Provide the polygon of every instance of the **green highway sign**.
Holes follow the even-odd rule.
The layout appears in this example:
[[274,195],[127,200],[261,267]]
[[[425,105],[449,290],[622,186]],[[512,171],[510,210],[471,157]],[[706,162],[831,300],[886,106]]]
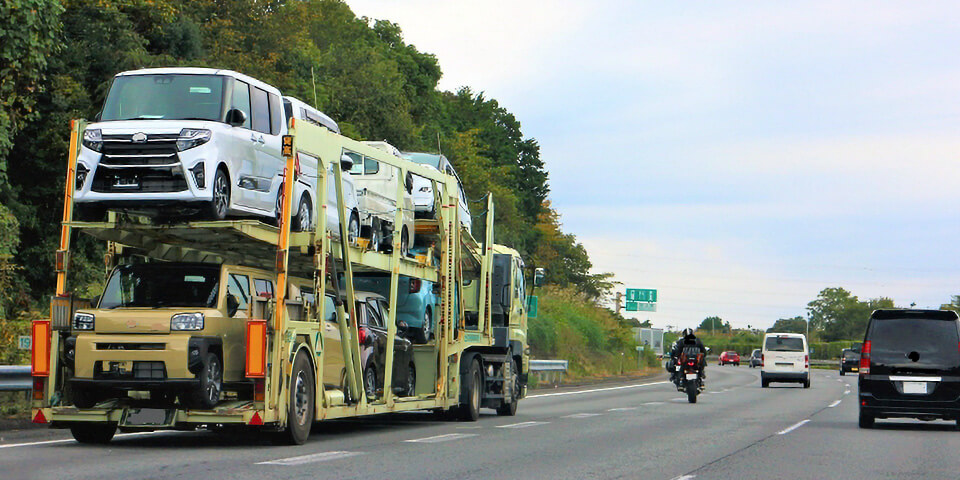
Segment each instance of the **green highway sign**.
[[28,335],[20,335],[18,338],[18,348],[21,350],[31,350],[32,337]]
[[648,302],[640,302],[626,301],[626,311],[635,311],[656,312],[656,304]]
[[528,318],[537,318],[538,310],[538,296],[527,296],[527,302]]
[[657,289],[636,289],[628,288],[626,291],[626,301],[631,302],[646,302],[653,303],[657,302]]

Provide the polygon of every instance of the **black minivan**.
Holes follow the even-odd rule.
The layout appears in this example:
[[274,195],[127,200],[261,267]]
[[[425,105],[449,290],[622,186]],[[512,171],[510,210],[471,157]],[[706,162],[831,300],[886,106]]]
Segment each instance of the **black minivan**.
[[876,418],[916,418],[922,420],[940,419],[957,421],[960,427],[960,318],[954,311],[928,310],[891,310],[876,310],[870,318],[861,352],[859,374],[859,424],[861,428],[871,428]]

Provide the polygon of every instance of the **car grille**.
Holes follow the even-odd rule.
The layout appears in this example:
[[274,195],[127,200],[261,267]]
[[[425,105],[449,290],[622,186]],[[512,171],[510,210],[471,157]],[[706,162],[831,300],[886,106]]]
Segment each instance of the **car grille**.
[[102,154],[91,187],[92,191],[102,193],[164,193],[186,191],[188,187],[177,152],[176,145],[178,134],[153,134],[148,136],[146,142],[134,143],[131,135],[112,134],[103,136]]
[[163,380],[167,378],[164,361],[134,361],[132,371],[121,371],[116,362],[111,362],[109,370],[103,371],[102,362],[96,362],[94,370],[94,378],[106,380]]
[[179,164],[176,146],[178,134],[155,134],[147,136],[146,142],[136,143],[131,140],[132,135],[103,135],[102,155],[100,165],[162,166],[174,166]]

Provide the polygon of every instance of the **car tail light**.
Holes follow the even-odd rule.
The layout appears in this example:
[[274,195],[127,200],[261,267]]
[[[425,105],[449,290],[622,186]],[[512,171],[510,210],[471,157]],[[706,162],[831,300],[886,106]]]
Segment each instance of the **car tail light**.
[[409,293],[417,293],[420,291],[422,284],[422,280],[418,278],[410,278],[409,283]]
[[265,392],[265,379],[258,379],[254,381],[254,393],[253,398],[255,402],[263,402],[265,396],[264,392]]
[[301,177],[301,165],[300,160],[299,153],[298,153],[295,158],[295,174],[294,179],[297,179]]
[[870,374],[871,341],[865,341],[862,346],[859,367],[859,375],[866,375]]
[[809,368],[809,355],[805,355],[805,368]]
[[46,382],[44,377],[33,377],[33,393],[32,395],[34,400],[44,400],[45,386]]
[[764,365],[765,354],[761,354],[760,360],[760,366],[763,367]]
[[366,345],[369,339],[369,332],[365,329],[367,328],[360,328],[358,331],[358,336],[359,344],[362,345]]

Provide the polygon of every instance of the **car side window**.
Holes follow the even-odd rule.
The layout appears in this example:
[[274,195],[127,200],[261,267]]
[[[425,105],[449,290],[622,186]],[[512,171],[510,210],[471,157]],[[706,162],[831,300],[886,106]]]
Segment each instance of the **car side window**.
[[250,299],[250,288],[249,279],[246,275],[234,274],[230,274],[227,285],[227,293],[234,296],[237,299],[239,304],[238,311],[247,311]]
[[251,114],[250,91],[248,84],[239,80],[234,80],[233,85],[230,108],[240,110],[245,114],[246,118],[241,127],[249,129],[251,126]]
[[334,302],[334,298],[329,295],[324,295],[324,320],[329,322],[336,323],[336,306]]
[[270,129],[269,133],[273,135],[279,135],[281,131],[281,124],[283,117],[280,97],[274,94],[269,94],[268,99],[270,114]]
[[348,151],[344,151],[344,154],[352,160],[352,167],[349,173],[355,175],[360,175],[364,173],[364,169],[363,156],[355,152]]
[[255,279],[254,284],[256,296],[271,298],[274,296],[273,282],[269,280],[261,279]]
[[382,328],[384,327],[384,323],[381,316],[379,310],[373,305],[368,302],[365,306],[367,310],[367,319],[366,324],[370,326]]
[[363,170],[364,175],[371,175],[379,173],[380,166],[379,162],[369,157],[364,157]]
[[252,124],[255,131],[268,134],[270,133],[270,113],[268,95],[264,90],[256,87],[251,87],[251,106],[253,113]]

